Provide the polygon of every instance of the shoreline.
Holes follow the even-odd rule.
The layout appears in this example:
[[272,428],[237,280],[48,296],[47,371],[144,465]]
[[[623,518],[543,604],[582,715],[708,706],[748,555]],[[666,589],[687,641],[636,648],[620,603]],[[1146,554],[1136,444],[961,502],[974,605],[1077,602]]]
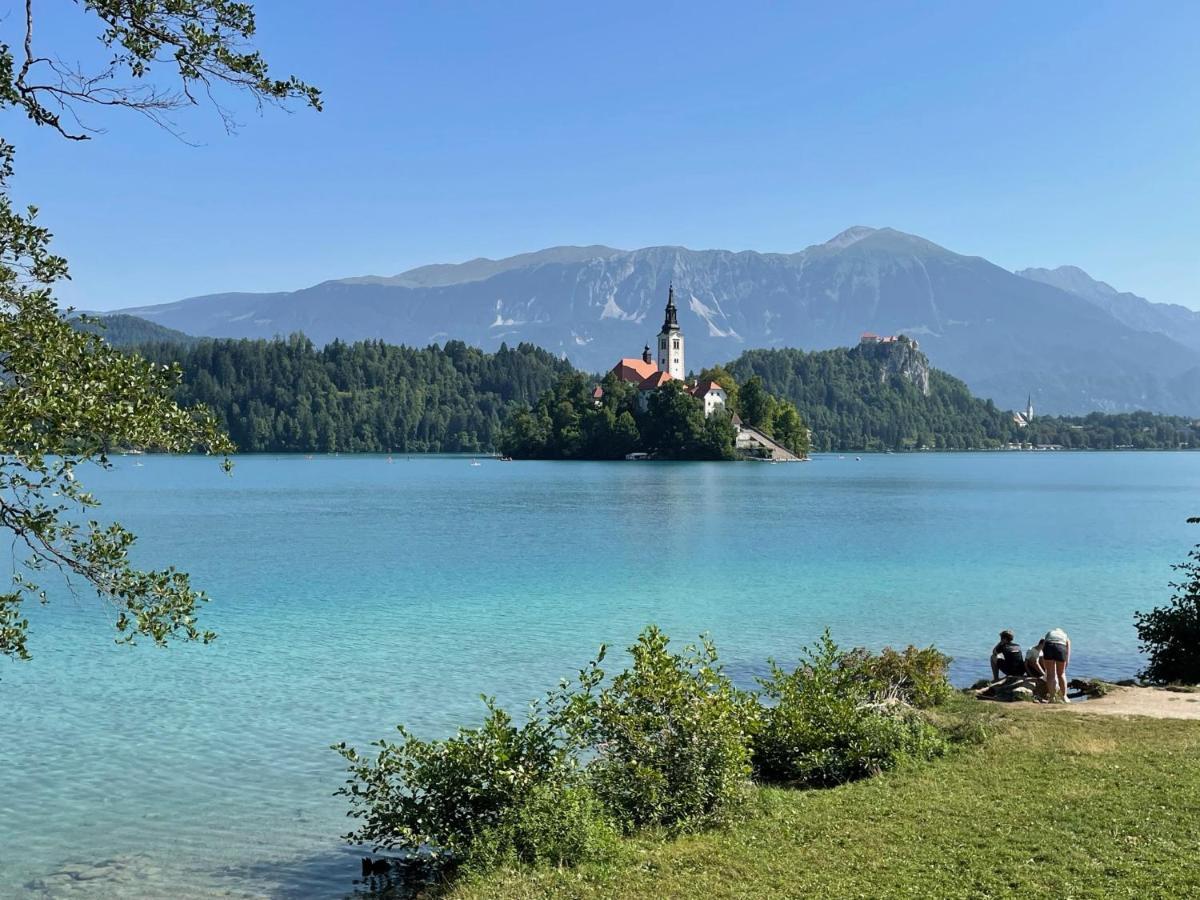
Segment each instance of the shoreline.
[[[363,457],[392,457],[398,462],[402,458],[419,458],[476,459],[495,462],[581,462],[604,463],[646,462],[727,462],[772,461],[747,458],[731,460],[675,459],[655,459],[625,460],[580,458],[576,459],[525,457],[514,457],[504,460],[491,453],[462,451],[364,451],[234,450],[228,457],[308,457],[312,458]],[[871,450],[862,449],[811,451],[808,456],[786,462],[811,462],[840,455],[879,456],[1018,454],[1043,455],[1080,454],[1179,454],[1200,453],[1200,448],[1063,448],[981,448],[959,449]],[[199,452],[175,453],[152,450],[110,453],[107,459],[111,465],[117,458],[131,457],[208,458],[217,459],[218,455]]]

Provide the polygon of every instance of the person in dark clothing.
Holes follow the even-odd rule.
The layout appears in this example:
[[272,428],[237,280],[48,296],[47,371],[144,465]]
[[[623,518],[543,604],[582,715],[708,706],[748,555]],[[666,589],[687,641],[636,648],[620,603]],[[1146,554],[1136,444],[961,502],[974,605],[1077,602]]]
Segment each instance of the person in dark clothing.
[[1024,675],[1026,670],[1024,657],[1020,647],[1015,641],[1013,631],[1005,630],[1000,633],[1000,640],[992,650],[990,659],[993,681],[999,680],[1001,673],[1006,677]]

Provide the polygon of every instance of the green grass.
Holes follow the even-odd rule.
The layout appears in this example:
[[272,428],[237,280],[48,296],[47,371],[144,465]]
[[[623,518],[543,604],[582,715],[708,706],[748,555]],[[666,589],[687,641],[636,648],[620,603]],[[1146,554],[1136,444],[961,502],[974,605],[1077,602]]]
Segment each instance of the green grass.
[[1013,705],[998,712],[999,733],[983,746],[963,750],[946,759],[825,791],[758,790],[745,820],[730,828],[667,841],[631,839],[617,861],[575,870],[509,871],[452,885],[446,893],[455,900],[550,897],[642,898],[959,897],[1200,897],[1200,722],[1055,714]]

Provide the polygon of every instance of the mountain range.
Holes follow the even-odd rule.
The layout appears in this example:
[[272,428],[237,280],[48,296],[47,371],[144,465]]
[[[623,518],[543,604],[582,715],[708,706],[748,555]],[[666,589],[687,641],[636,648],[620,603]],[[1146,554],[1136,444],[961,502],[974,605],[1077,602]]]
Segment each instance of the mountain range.
[[558,247],[503,259],[425,266],[393,276],[367,276],[333,280],[293,292],[216,294],[118,311],[193,335],[221,337],[271,337],[301,331],[316,343],[369,338],[420,346],[454,337],[493,351],[502,343],[532,342],[562,355],[584,370],[605,371],[620,357],[638,355],[660,329],[668,284],[674,284],[690,369],[730,360],[749,348],[796,347],[812,350],[856,344],[862,332],[910,334],[935,365],[965,380],[972,390],[1004,407],[1022,406],[1030,393],[1039,410],[1058,413],[1144,409],[1188,415],[1200,415],[1200,313],[1124,294],[1072,267],[1011,272],[982,258],[958,254],[919,237],[892,229],[856,226],[821,244],[790,254],[656,247],[627,251],[602,246]]

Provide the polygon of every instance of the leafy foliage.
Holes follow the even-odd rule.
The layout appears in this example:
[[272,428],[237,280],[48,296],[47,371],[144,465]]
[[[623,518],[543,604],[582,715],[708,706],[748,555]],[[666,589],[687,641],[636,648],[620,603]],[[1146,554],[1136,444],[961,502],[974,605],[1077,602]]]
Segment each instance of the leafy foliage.
[[1069,449],[1091,449],[1102,450],[1125,449],[1200,449],[1200,430],[1193,419],[1140,411],[1128,413],[1095,413],[1074,417],[1037,417],[1030,427],[1014,433],[1013,439],[1040,445],[1056,445]]
[[748,350],[727,367],[745,385],[758,376],[766,393],[791,401],[813,432],[813,450],[824,451],[936,449],[947,450],[998,448],[1010,443],[1060,446],[1069,449],[1168,449],[1200,447],[1200,429],[1187,419],[1144,412],[1114,414],[1094,413],[1081,417],[1037,417],[1028,428],[1017,427],[1010,413],[996,407],[992,401],[975,398],[963,382],[937,369],[929,369],[929,395],[925,395],[914,381],[881,365],[878,355],[857,347],[808,352],[794,349]]
[[642,435],[642,448],[661,459],[729,459],[733,457],[733,433],[731,425],[728,432],[712,432],[713,442],[707,441],[706,420],[701,402],[690,394],[680,381],[671,381],[649,394],[646,412],[640,418],[639,424]]
[[805,649],[800,666],[788,673],[771,660],[769,677],[759,680],[768,703],[763,709],[761,726],[753,737],[755,775],[765,782],[812,786],[827,786],[866,777],[894,767],[904,758],[930,758],[945,752],[946,744],[935,728],[894,697],[881,696],[878,683],[860,655],[841,652],[827,631],[813,647]]
[[[158,362],[180,364],[184,374],[177,401],[207,404],[243,451],[477,452],[495,447],[516,458],[619,459],[634,451],[653,452],[666,459],[732,459],[734,434],[724,416],[702,417],[700,403],[672,386],[657,392],[654,417],[639,406],[637,388],[608,375],[601,382],[602,398],[593,397],[594,382],[561,359],[526,343],[489,354],[458,341],[418,349],[371,341],[314,348],[303,336],[273,341],[205,340],[153,333],[137,322],[115,322],[109,317],[104,335]],[[809,413],[826,426],[813,436],[818,449],[998,446],[1011,440],[1058,443],[1064,446],[1171,446],[1191,440],[1191,424],[1146,413],[1090,416],[1080,420],[1036,419],[1036,429],[1017,429],[1008,415],[970,396],[963,384],[932,370],[930,398],[903,379],[881,378],[877,363],[844,350],[805,355],[797,351],[753,351],[740,359],[804,359],[805,396],[817,397]],[[749,389],[750,407],[760,411],[745,419],[800,456],[809,452],[809,425],[793,403],[769,392],[764,376],[753,375]],[[718,366],[703,372],[730,392],[729,411],[739,411],[741,387],[733,374]],[[767,366],[765,375],[792,391],[798,383]],[[155,339],[145,344],[133,337],[145,331]],[[833,363],[813,370],[820,358]]]
[[370,341],[348,344],[336,341],[319,350],[301,335],[283,341],[203,340],[194,344],[158,343],[137,348],[148,359],[178,364],[185,374],[176,396],[181,404],[205,404],[241,450],[255,452],[480,452],[495,446],[501,424],[512,410],[531,401],[570,365],[527,343],[488,354],[458,341],[418,349]]
[[1186,560],[1172,567],[1184,575],[1180,581],[1172,583],[1175,593],[1168,605],[1135,614],[1136,629],[1142,650],[1149,658],[1146,668],[1140,673],[1142,678],[1154,684],[1200,684],[1200,544],[1191,550]]
[[742,385],[739,396],[739,413],[746,424],[762,429],[770,429],[775,417],[775,400],[767,390],[760,375],[753,375]]
[[963,383],[935,370],[930,372],[930,395],[925,397],[917,385],[900,376],[883,376],[878,360],[854,347],[812,352],[790,349],[746,351],[728,367],[745,383],[758,376],[765,391],[790,400],[813,431],[814,449],[822,451],[920,448],[959,449],[999,445],[1011,433],[1006,414],[989,402],[975,399]]
[[[16,575],[14,590],[0,594],[0,655],[28,659],[28,619],[22,615],[22,603],[31,597],[45,603],[48,595],[33,579],[37,573],[50,568],[83,580],[117,606],[116,629],[126,642],[141,634],[162,645],[172,636],[209,641],[214,635],[197,627],[195,608],[207,598],[192,588],[186,575],[171,568],[147,572],[134,569],[128,556],[135,537],[120,525],[75,519],[99,504],[77,479],[76,472],[87,462],[108,466],[107,454],[115,447],[142,447],[157,450],[226,453],[232,446],[203,409],[182,409],[171,400],[179,372],[114,350],[94,334],[76,330],[55,305],[48,283],[66,274],[65,261],[48,252],[49,233],[34,223],[34,210],[24,216],[14,211],[5,194],[0,201],[0,354],[3,360],[0,387],[0,523],[26,552],[25,573]],[[0,185],[6,184],[12,168],[3,168]]]
[[596,692],[592,690],[598,679],[587,682],[566,719],[569,728],[594,755],[587,767],[588,780],[599,797],[626,831],[652,826],[683,830],[729,820],[744,797],[749,778],[749,737],[754,721],[751,700],[734,688],[719,666],[716,648],[707,639],[677,655],[668,649],[669,638],[653,625],[644,630],[630,650],[633,665]]
[[[515,458],[619,460],[631,452],[646,452],[660,459],[713,460],[734,460],[736,433],[728,411],[705,417],[702,401],[691,395],[679,380],[670,381],[648,395],[643,408],[636,385],[623,382],[610,372],[599,384],[603,396],[594,397],[594,384],[581,373],[571,372],[563,376],[539,398],[532,410],[517,410],[507,422],[500,436],[501,451]],[[769,398],[779,417],[763,429],[770,435],[775,421],[779,422],[779,440],[795,452],[805,454],[808,444],[807,428],[792,405]],[[736,397],[736,384],[726,372],[720,384],[732,383]]]
[[503,867],[543,866],[560,867],[605,860],[618,855],[620,834],[611,822],[606,810],[586,783],[572,783],[564,785],[537,785],[525,800],[498,824],[485,828],[476,836],[465,864],[467,871],[481,873]]
[[[81,109],[88,106],[121,107],[139,112],[164,127],[173,127],[167,116],[172,110],[197,103],[201,95],[214,102],[228,129],[234,125],[230,113],[218,103],[214,91],[222,85],[250,94],[258,102],[282,103],[296,97],[316,110],[321,108],[320,90],[292,76],[285,79],[273,78],[261,53],[245,44],[255,35],[256,23],[252,5],[238,0],[86,0],[78,5],[100,25],[99,41],[111,55],[91,72],[50,52],[35,52],[33,0],[25,0],[23,53],[18,63],[10,47],[0,47],[0,105],[19,107],[36,125],[47,126],[70,140],[85,140],[97,130],[82,123]],[[180,82],[174,91],[148,82],[147,76],[162,69],[172,70]]]
[[863,650],[855,650],[842,664],[858,667],[865,676],[872,681],[876,692],[895,697],[916,708],[927,709],[945,703],[954,693],[948,678],[948,670],[951,658],[940,652],[934,647],[918,648],[911,645],[901,652],[887,646],[876,655]]
[[[26,551],[25,568],[14,575],[14,590],[0,594],[0,654],[28,659],[28,623],[21,606],[30,596],[44,602],[48,596],[33,576],[49,567],[85,583],[117,606],[116,629],[124,641],[142,634],[161,644],[173,637],[208,641],[213,634],[198,627],[194,609],[207,598],[191,588],[187,575],[172,568],[146,572],[133,568],[128,557],[135,537],[119,525],[76,520],[99,504],[75,478],[84,462],[107,466],[107,454],[113,447],[132,446],[165,451],[227,452],[232,446],[205,410],[184,410],[171,399],[180,372],[116,352],[94,333],[74,328],[52,299],[51,284],[67,276],[66,260],[49,252],[50,232],[36,221],[37,208],[15,209],[9,193],[15,148],[0,138],[0,525],[13,535],[15,552]],[[87,0],[74,5],[100,29],[100,43],[111,55],[106,65],[93,72],[65,63],[59,53],[35,50],[33,0],[25,0],[19,57],[8,44],[0,44],[0,109],[15,110],[64,137],[84,141],[93,130],[80,120],[83,108],[126,108],[142,113],[169,128],[164,112],[194,102],[194,88],[209,96],[222,85],[248,94],[260,103],[300,98],[319,109],[319,91],[295,78],[273,79],[260,53],[245,44],[256,31],[251,5],[230,0]],[[179,91],[164,90],[147,80],[152,69],[172,72],[179,80]]]
[[[524,900],[564,896],[576,900],[644,900],[648,898],[948,898],[1068,895],[1079,898],[1130,897],[1195,897],[1200,889],[1194,850],[1200,827],[1200,739],[1195,722],[1137,717],[1050,715],[1025,705],[988,704],[962,698],[938,713],[950,731],[961,731],[951,719],[989,715],[995,726],[987,743],[929,766],[908,767],[879,786],[860,784],[833,791],[757,790],[753,813],[732,829],[722,829],[674,843],[639,841],[629,859],[583,870],[502,872],[450,888],[447,900]],[[1029,825],[1016,811],[1054,809]]]
[[728,822],[741,815],[753,773],[763,780],[810,786],[835,784],[894,767],[902,758],[927,759],[942,754],[950,742],[982,741],[990,729],[976,719],[962,735],[949,734],[962,716],[950,716],[940,729],[906,703],[906,699],[933,704],[942,698],[947,659],[932,648],[874,654],[840,651],[826,633],[797,671],[787,674],[772,663],[772,677],[762,680],[768,703],[735,688],[720,667],[716,649],[707,638],[674,654],[664,633],[650,625],[630,649],[631,665],[610,679],[602,669],[606,647],[571,680],[564,680],[520,727],[489,701],[485,722],[445,740],[422,741],[400,727],[401,742],[379,741],[373,757],[363,757],[343,743],[335,747],[349,763],[350,777],[342,790],[361,825],[345,837],[351,842],[426,851],[480,874],[496,867],[559,866],[604,859],[617,851],[617,830],[630,833],[647,829],[673,834]]
[[[335,747],[349,763],[351,777],[339,792],[350,798],[351,816],[363,820],[345,839],[382,848],[429,848],[434,855],[449,855],[459,860],[468,859],[485,833],[487,852],[492,858],[514,855],[529,863],[542,856],[565,853],[573,842],[590,847],[588,835],[576,835],[572,828],[593,805],[576,790],[576,767],[557,729],[535,710],[523,726],[515,726],[510,716],[485,697],[487,716],[479,728],[461,729],[453,738],[425,742],[398,726],[401,742],[376,741],[377,756],[367,759],[343,743]],[[547,812],[563,800],[569,800],[565,818],[555,819]],[[552,842],[548,845],[536,840],[539,833]]]

